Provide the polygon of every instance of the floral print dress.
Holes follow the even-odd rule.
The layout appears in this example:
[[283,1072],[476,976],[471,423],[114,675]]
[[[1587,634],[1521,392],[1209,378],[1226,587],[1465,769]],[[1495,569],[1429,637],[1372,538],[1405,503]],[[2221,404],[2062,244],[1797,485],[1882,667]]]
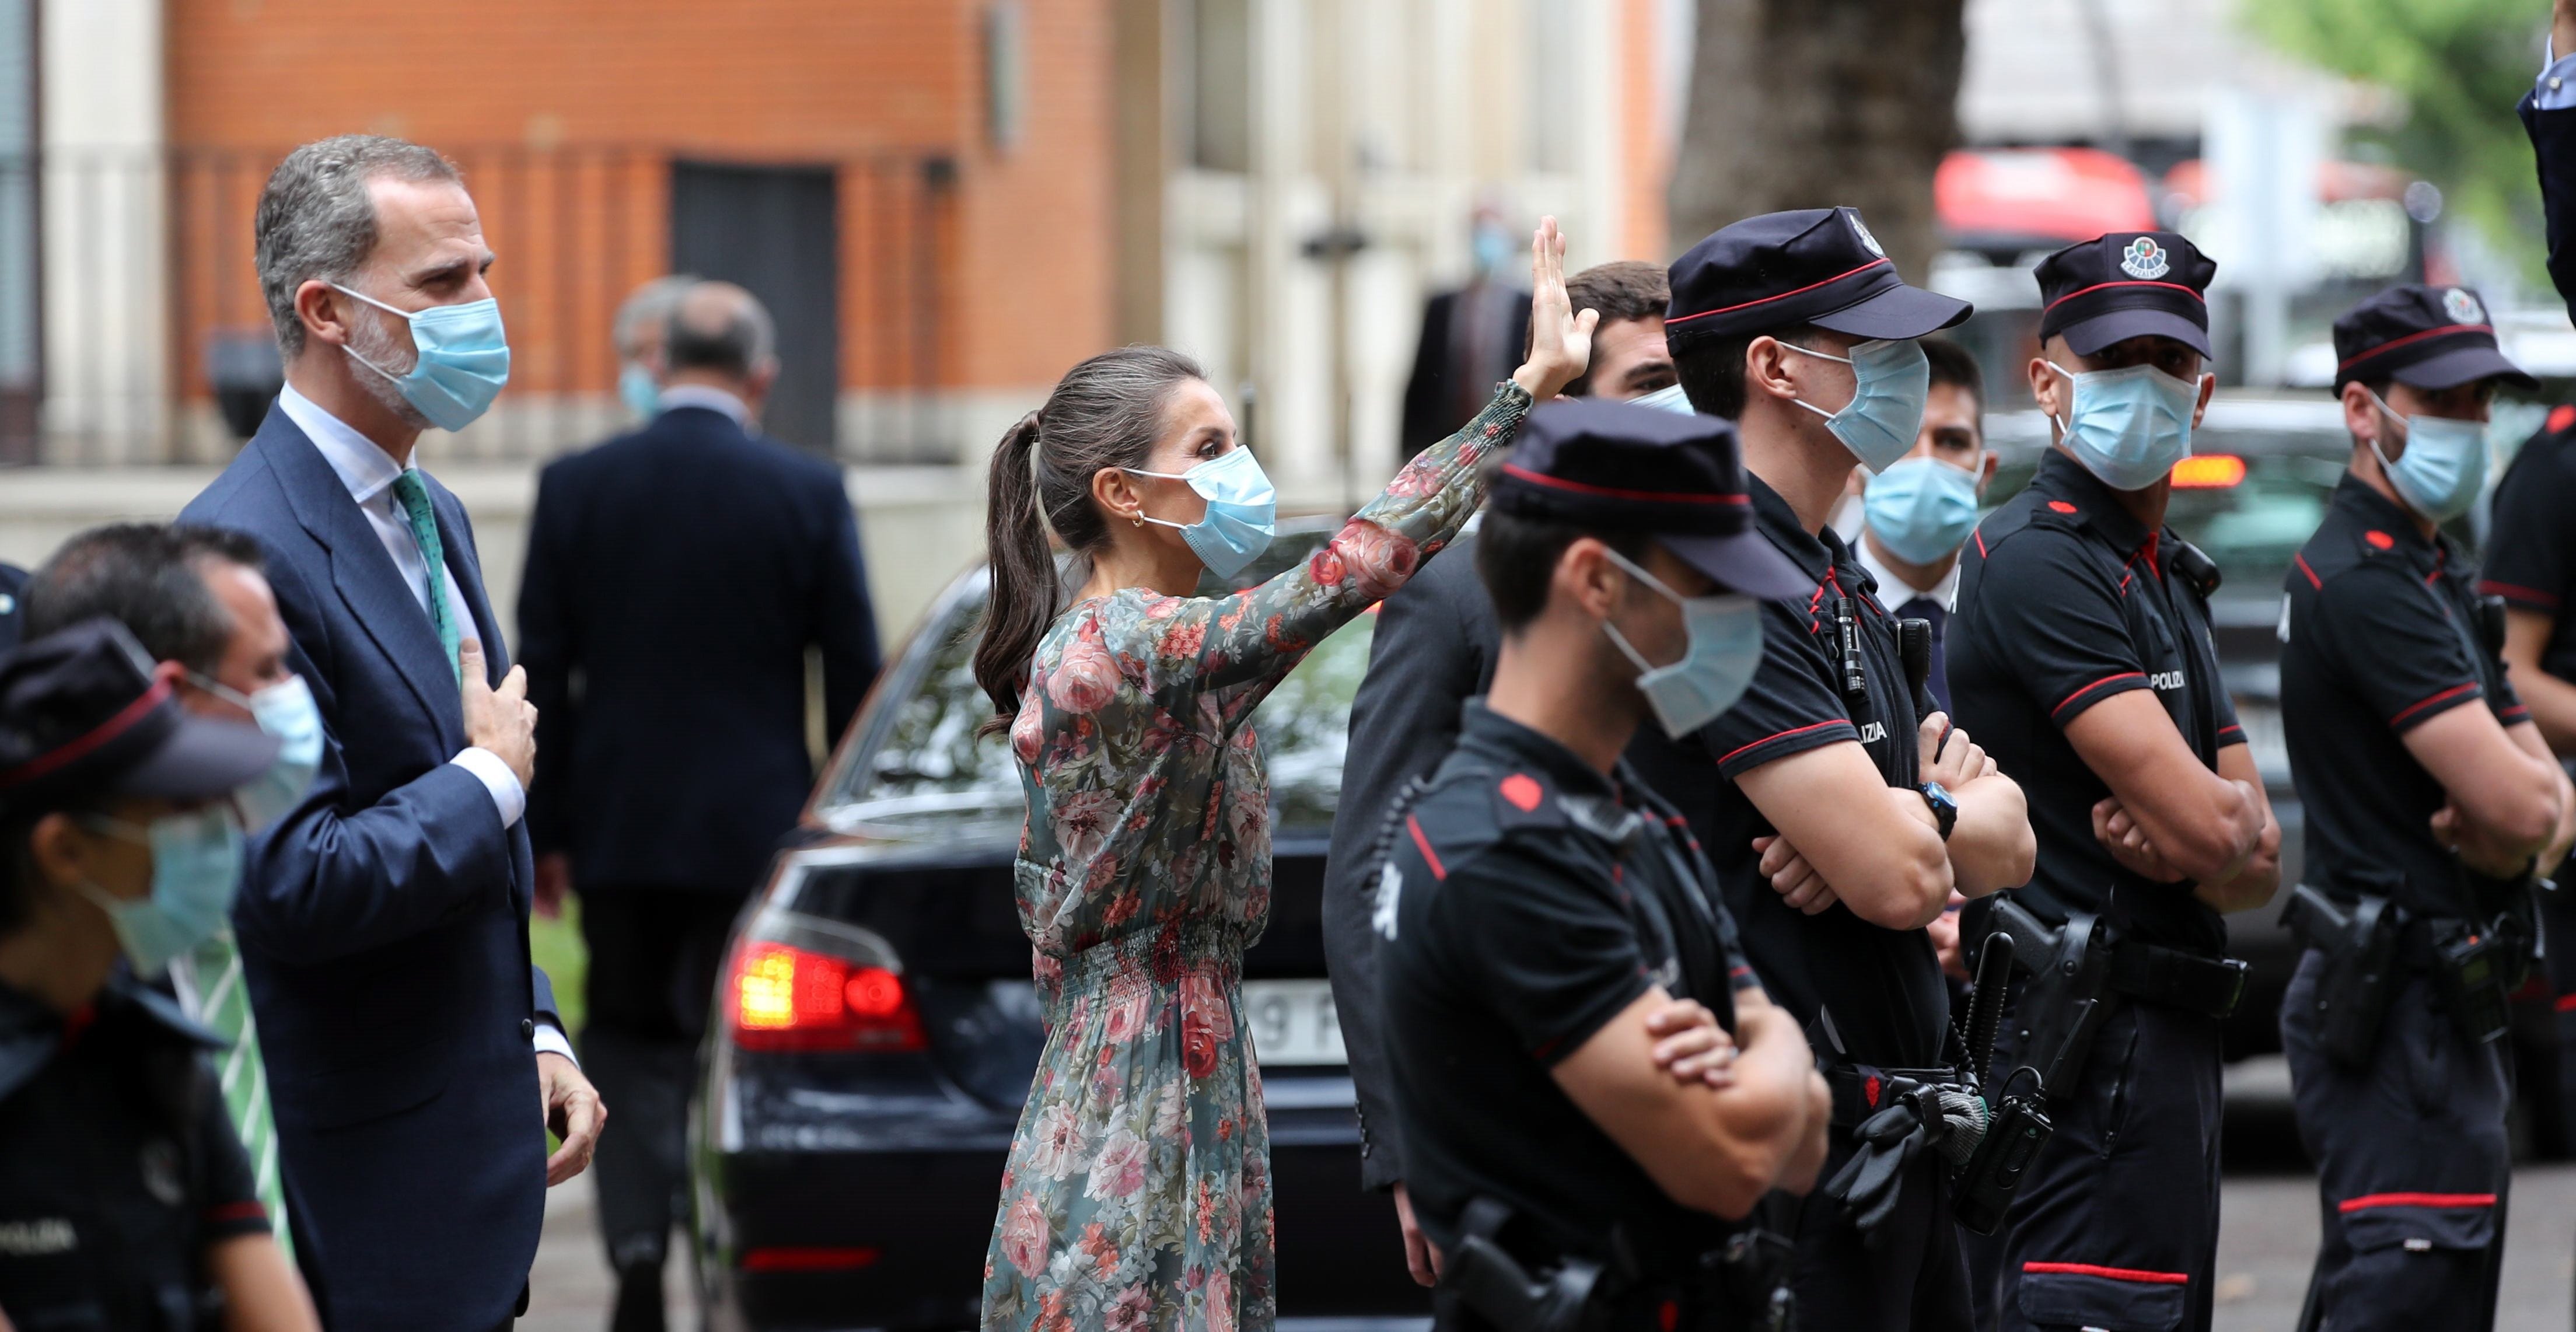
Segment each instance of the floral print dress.
[[1222,599],[1179,598],[1135,587],[1075,604],[1043,638],[1010,740],[1022,770],[1029,814],[1015,870],[1017,904],[1047,1008],[1047,1041],[1006,1165],[994,1238],[987,1255],[982,1320],[987,1328],[1232,1331],[1269,1329],[1276,1313],[1267,1131],[1254,1050],[1237,1015],[1241,956],[1267,923],[1272,875],[1268,782],[1250,719],[1255,708],[1319,640],[1397,588],[1456,534],[1483,499],[1477,464],[1511,439],[1531,402],[1507,383],[1476,421],[1413,460],[1314,557],[1260,586]]

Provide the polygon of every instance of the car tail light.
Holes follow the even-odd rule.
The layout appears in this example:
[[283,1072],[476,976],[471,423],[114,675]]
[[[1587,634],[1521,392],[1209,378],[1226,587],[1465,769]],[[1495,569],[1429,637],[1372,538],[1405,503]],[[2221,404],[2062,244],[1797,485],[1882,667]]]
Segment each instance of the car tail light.
[[2220,489],[2234,487],[2243,481],[2247,473],[2246,463],[2240,456],[2223,454],[2207,454],[2187,457],[2176,464],[2170,474],[2174,488],[2197,489]]
[[752,938],[739,945],[727,983],[727,1005],[735,1044],[746,1050],[916,1052],[926,1048],[925,1035],[913,1000],[900,974],[887,966],[837,956],[781,942]]

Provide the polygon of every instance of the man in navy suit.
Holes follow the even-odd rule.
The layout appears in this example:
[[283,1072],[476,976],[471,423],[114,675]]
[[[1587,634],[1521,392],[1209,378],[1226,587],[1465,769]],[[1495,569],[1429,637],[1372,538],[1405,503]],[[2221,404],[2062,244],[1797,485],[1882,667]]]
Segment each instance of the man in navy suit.
[[728,283],[698,282],[679,297],[664,334],[659,412],[642,429],[549,465],[541,478],[519,608],[523,653],[549,764],[529,807],[542,901],[568,883],[581,894],[583,932],[590,946],[584,1061],[620,1114],[620,1134],[603,1142],[596,1172],[603,1236],[621,1285],[613,1332],[655,1332],[663,1326],[661,1271],[683,1173],[685,1100],[731,922],[796,820],[815,778],[807,741],[807,651],[820,654],[826,734],[839,738],[878,671],[879,653],[852,510],[838,466],[757,436],[755,422],[776,372],[771,319],[750,293]]
[[2517,109],[2534,146],[2544,207],[2547,271],[2572,312],[2576,314],[2576,0],[2556,0],[2553,9],[2548,62]]
[[[492,262],[472,200],[451,163],[414,143],[353,134],[299,147],[267,181],[253,226],[258,271],[288,372],[279,400],[235,462],[183,511],[183,519],[254,536],[293,643],[289,662],[314,693],[326,735],[319,773],[299,806],[251,843],[234,921],[266,1056],[297,1253],[329,1327],[345,1332],[491,1332],[522,1312],[547,1187],[584,1168],[606,1113],[572,1057],[526,939],[534,863],[522,814],[535,760],[535,716],[486,598],[471,528],[457,499],[410,464],[426,427],[460,428],[483,412],[507,375],[508,353],[484,273]],[[565,1137],[549,1160],[540,1119]]]

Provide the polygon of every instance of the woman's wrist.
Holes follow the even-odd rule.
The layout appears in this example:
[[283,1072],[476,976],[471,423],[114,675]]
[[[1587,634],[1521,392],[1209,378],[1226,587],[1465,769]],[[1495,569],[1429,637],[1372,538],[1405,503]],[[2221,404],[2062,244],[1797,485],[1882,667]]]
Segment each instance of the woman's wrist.
[[1553,368],[1543,367],[1536,361],[1519,366],[1511,377],[1511,382],[1528,394],[1534,403],[1547,401],[1557,395],[1574,378],[1570,374],[1557,377]]

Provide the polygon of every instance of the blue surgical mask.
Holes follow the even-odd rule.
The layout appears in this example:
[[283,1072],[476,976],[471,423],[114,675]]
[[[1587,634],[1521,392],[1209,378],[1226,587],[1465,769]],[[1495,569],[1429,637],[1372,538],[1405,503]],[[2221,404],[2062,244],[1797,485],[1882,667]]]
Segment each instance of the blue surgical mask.
[[1897,461],[1869,481],[1864,498],[1864,520],[1869,530],[1897,557],[1915,565],[1930,565],[1956,552],[1976,524],[1978,513],[1977,474],[1933,457],[1915,457]]
[[1232,578],[1268,548],[1274,534],[1276,489],[1249,450],[1238,447],[1176,475],[1127,468],[1132,474],[1183,481],[1206,502],[1206,515],[1197,523],[1183,524],[1139,514],[1142,521],[1177,529],[1205,566],[1221,578]]
[[2200,385],[2170,375],[2148,364],[2079,374],[2068,371],[2051,361],[2049,366],[2072,381],[2073,397],[2068,419],[2062,423],[2065,443],[2074,457],[2107,486],[2120,491],[2142,491],[2169,475],[2174,466],[2192,453],[2190,438]]
[[1680,384],[1677,383],[1630,400],[1631,405],[1653,408],[1685,415],[1697,414]]
[[649,420],[658,414],[660,406],[660,392],[658,384],[649,370],[640,363],[628,362],[620,372],[619,393],[622,402],[638,419]]
[[2405,452],[2392,463],[2376,437],[2370,443],[2391,483],[2408,507],[2431,522],[2442,523],[2468,510],[2483,489],[2488,459],[2484,423],[2423,415],[2400,416],[2374,393],[2371,399],[2390,420],[2402,420],[2405,427]]
[[217,805],[157,818],[146,828],[103,816],[83,821],[105,834],[150,847],[154,861],[150,894],[143,898],[124,901],[85,881],[78,888],[106,914],[135,973],[148,980],[163,974],[171,960],[215,935],[225,926],[242,873],[242,832],[227,808]]
[[1841,410],[1830,412],[1799,399],[1797,404],[1826,419],[1828,428],[1860,462],[1876,474],[1906,455],[1917,441],[1929,389],[1929,361],[1918,342],[1908,339],[1855,343],[1848,358],[1783,342],[1780,346],[1803,355],[1852,365],[1856,379],[1853,397]]
[[235,791],[232,798],[246,831],[257,832],[269,827],[300,804],[318,771],[324,744],[323,723],[308,685],[300,674],[247,695],[193,671],[188,678],[202,689],[248,710],[262,730],[282,743],[270,769]]
[[334,289],[408,321],[417,353],[416,363],[408,375],[398,375],[348,349],[353,360],[397,384],[404,398],[437,427],[451,431],[461,430],[486,412],[508,380],[511,358],[496,300],[490,298],[454,305],[435,305],[416,312],[404,311],[334,282]]
[[1514,235],[1498,223],[1479,223],[1474,230],[1471,246],[1473,263],[1477,274],[1490,276],[1501,271],[1511,259],[1515,245]]
[[1609,621],[1602,627],[1613,643],[1641,672],[1635,682],[1669,737],[1679,741],[1713,722],[1740,698],[1762,660],[1762,637],[1759,602],[1749,595],[1729,593],[1693,598],[1683,597],[1640,566],[1610,550],[1609,557],[1634,578],[1682,607],[1687,635],[1686,651],[1680,660],[1658,668],[1647,661]]

